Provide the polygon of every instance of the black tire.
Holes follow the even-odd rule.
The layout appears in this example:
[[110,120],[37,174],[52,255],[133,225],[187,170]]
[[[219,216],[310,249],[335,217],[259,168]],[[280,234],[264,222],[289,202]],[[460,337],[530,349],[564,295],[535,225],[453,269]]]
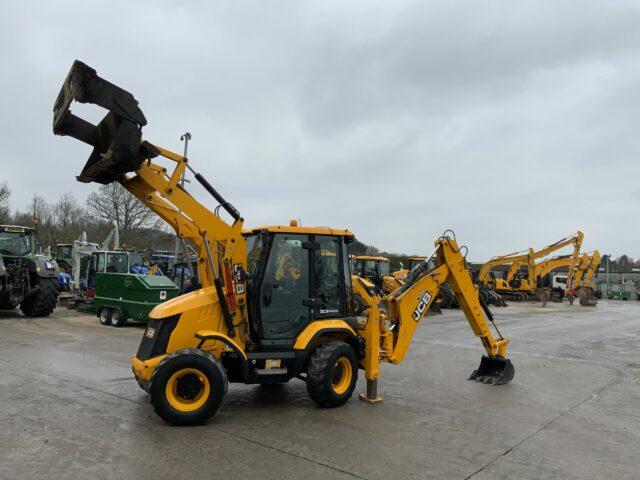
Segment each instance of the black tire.
[[15,304],[7,300],[0,300],[0,310],[12,310],[16,308],[17,304]]
[[354,312],[357,315],[362,315],[364,312],[366,308],[364,301],[360,295],[356,294],[354,294],[352,300]]
[[115,327],[121,327],[125,325],[127,321],[127,320],[123,313],[120,309],[116,308],[115,308],[111,311],[110,320],[110,324]]
[[100,322],[102,326],[107,326],[111,325],[111,314],[110,309],[106,307],[102,307],[98,312],[98,317]]
[[20,306],[23,314],[29,317],[42,317],[50,315],[56,307],[59,293],[59,288],[57,283],[57,279],[35,277],[37,278],[35,286],[38,290],[31,295],[27,295]]
[[[166,356],[160,363],[153,373],[150,389],[151,402],[157,414],[168,423],[179,426],[190,426],[203,424],[216,413],[221,405],[228,388],[228,381],[226,372],[219,360],[212,355],[202,350],[196,349],[183,349]],[[202,375],[202,379],[198,379],[198,374]],[[171,398],[166,395],[169,390]],[[195,392],[196,387],[200,389]]]
[[[357,381],[358,372],[354,349],[346,343],[339,341],[333,341],[320,346],[311,357],[307,369],[307,391],[311,399],[315,401],[319,406],[329,408],[340,406],[347,402],[351,397]],[[346,377],[343,375],[351,375]]]

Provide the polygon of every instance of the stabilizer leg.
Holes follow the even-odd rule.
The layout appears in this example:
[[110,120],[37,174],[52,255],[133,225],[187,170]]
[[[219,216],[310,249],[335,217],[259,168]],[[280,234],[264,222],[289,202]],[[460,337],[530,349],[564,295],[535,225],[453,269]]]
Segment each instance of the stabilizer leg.
[[359,399],[367,403],[374,404],[382,402],[382,397],[379,396],[377,392],[377,380],[371,380],[367,379],[367,389],[366,393],[359,393]]

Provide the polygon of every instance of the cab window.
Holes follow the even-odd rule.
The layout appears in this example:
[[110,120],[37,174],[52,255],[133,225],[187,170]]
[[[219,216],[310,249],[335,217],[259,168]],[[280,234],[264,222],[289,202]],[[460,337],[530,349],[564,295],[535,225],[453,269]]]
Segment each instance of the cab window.
[[379,262],[379,266],[380,276],[384,276],[389,275],[390,269],[389,262]]
[[315,280],[314,284],[316,289],[315,296],[322,304],[315,309],[316,316],[335,316],[341,314],[341,272],[339,268],[339,239],[336,237],[319,235],[315,237],[316,243],[314,268]]
[[375,278],[379,275],[377,275],[376,266],[376,262],[372,260],[366,260],[364,263],[363,273],[366,278]]
[[303,247],[308,240],[307,235],[287,234],[275,234],[273,238],[260,292],[261,319],[263,338],[268,339],[293,339],[301,329],[310,322],[310,308],[303,303],[309,296],[309,250]]
[[259,265],[260,256],[262,251],[263,245],[263,234],[255,234],[253,235],[249,235],[246,237],[247,253],[247,272],[249,275],[253,275],[257,274],[257,270]]

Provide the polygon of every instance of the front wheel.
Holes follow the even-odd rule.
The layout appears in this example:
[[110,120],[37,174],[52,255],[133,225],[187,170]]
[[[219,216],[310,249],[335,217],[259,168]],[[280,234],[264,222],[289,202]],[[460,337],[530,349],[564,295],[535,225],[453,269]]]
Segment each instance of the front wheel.
[[335,407],[340,406],[347,402],[351,397],[357,381],[357,367],[354,349],[346,343],[337,341],[320,346],[312,356],[307,369],[307,390],[310,398],[322,407]]
[[27,294],[20,306],[23,313],[29,317],[42,317],[50,315],[56,307],[59,293],[59,289],[57,279],[51,278],[41,278],[37,277],[35,281],[35,290]]
[[219,360],[212,355],[202,350],[194,349],[184,349],[168,355],[158,366],[152,376],[150,390],[151,402],[157,414],[168,423],[179,426],[190,426],[203,424],[216,413],[222,403],[228,387],[228,382],[226,372]]

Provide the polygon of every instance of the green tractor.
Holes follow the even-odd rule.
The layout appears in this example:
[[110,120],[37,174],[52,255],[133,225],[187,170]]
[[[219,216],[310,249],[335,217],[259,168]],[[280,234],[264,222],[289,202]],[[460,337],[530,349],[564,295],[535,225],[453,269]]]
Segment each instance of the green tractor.
[[0,309],[7,310],[12,310],[19,305],[22,312],[28,317],[39,317],[51,315],[57,303],[59,293],[58,280],[59,268],[56,262],[43,255],[37,254],[36,232],[34,228],[16,226],[0,225]]

